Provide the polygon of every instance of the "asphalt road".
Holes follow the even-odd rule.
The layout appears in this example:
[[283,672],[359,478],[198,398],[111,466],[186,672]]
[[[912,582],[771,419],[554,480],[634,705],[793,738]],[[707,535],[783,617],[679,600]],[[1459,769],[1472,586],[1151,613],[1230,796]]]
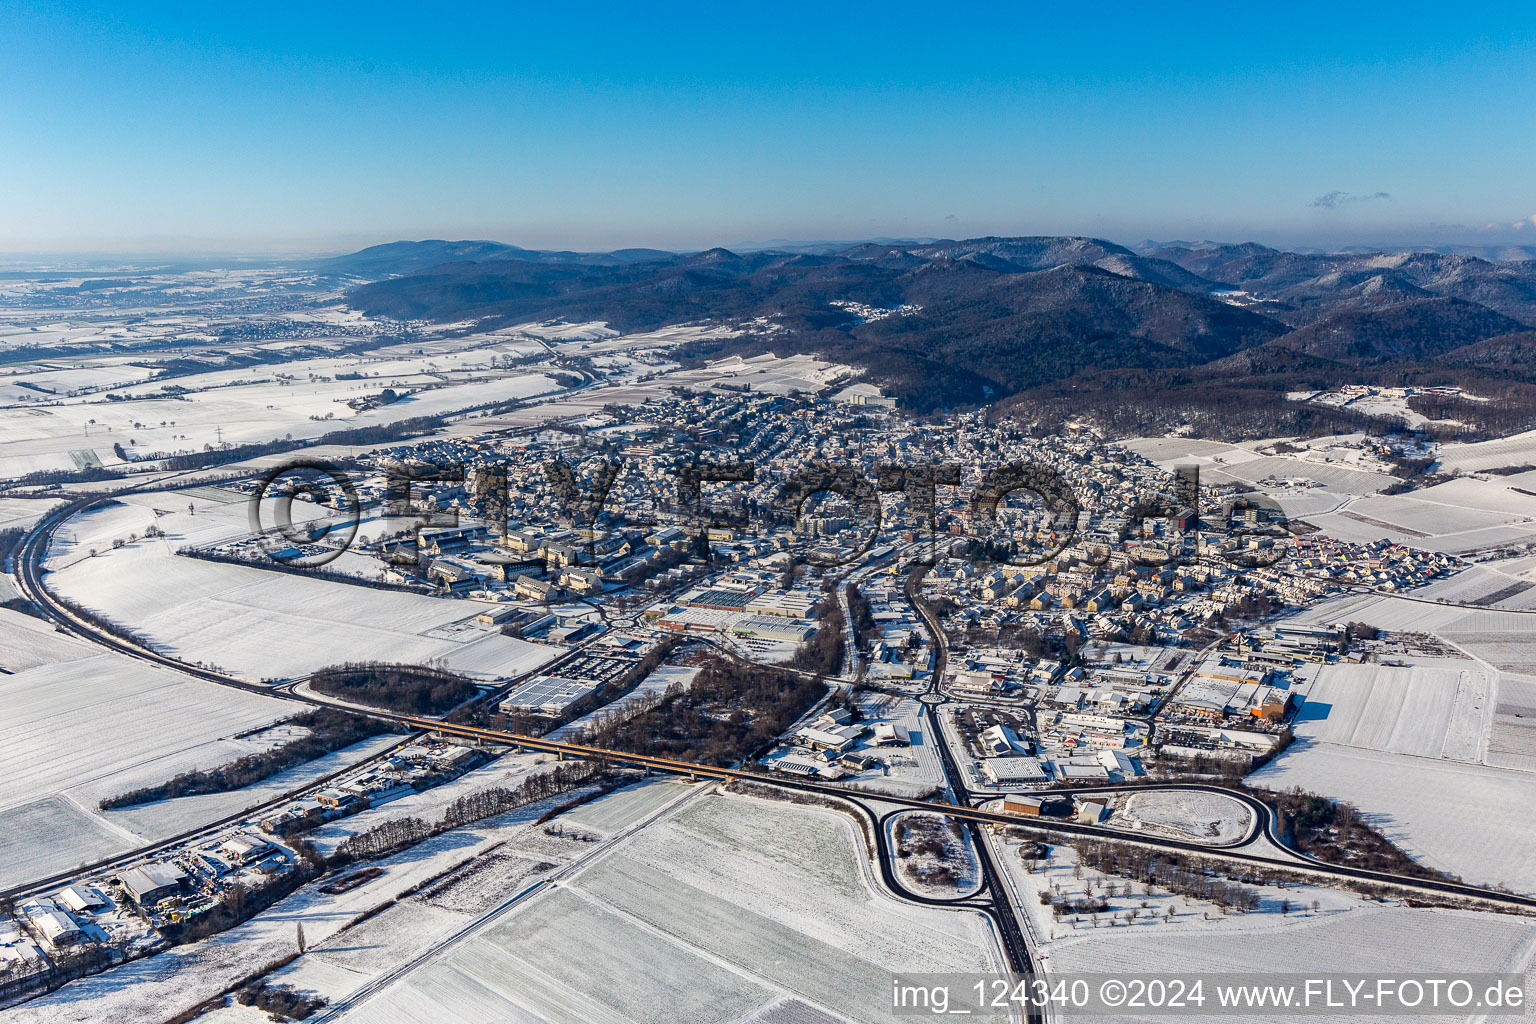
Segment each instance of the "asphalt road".
[[[969,790],[938,726],[936,703],[925,703],[925,713],[954,801],[877,797],[882,804],[947,815],[967,824],[983,878],[983,888],[970,900],[992,918],[1014,974],[1034,976],[1034,960],[980,828],[990,824],[1022,826],[1056,834],[1113,840],[1330,877],[1350,879],[1525,908],[1536,908],[1536,899],[1465,884],[1329,864],[1295,852],[1285,859],[1251,851],[1261,834],[1283,850],[1274,813],[1264,802],[1231,790],[1186,783],[1134,787],[1139,790],[1172,789],[1209,790],[1243,802],[1253,811],[1255,825],[1240,843],[1221,848],[1150,835],[1132,834],[1100,826],[987,811],[972,805],[980,795]],[[883,878],[896,894],[912,897],[890,874],[887,844],[877,818],[864,803],[870,795],[835,785],[735,769],[724,769],[463,726],[380,711],[368,713],[419,730],[640,767],[698,778],[748,782],[852,801],[874,819]],[[96,502],[83,499],[53,512],[28,534],[14,559],[19,590],[48,618],[62,629],[124,655],[167,667],[210,682],[319,707],[334,704],[186,664],[118,637],[102,624],[65,606],[46,589],[42,564],[50,535],[66,519],[92,506]],[[948,654],[942,631],[920,604],[913,603],[932,635],[936,655],[930,691],[937,697]],[[95,866],[95,870],[140,859],[175,845],[175,839],[148,846]],[[26,885],[27,892],[69,881],[78,871]],[[1049,791],[1067,793],[1109,788],[1100,786]],[[222,827],[215,824],[187,835]]]

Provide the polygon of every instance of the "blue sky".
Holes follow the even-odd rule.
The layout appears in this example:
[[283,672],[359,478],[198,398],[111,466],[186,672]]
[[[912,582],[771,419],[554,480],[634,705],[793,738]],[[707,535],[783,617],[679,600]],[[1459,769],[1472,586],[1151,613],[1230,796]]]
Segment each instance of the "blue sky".
[[701,246],[759,240],[1077,232],[1116,239],[1217,238],[1314,245],[1435,241],[1536,241],[1536,9],[1526,5],[1078,5],[831,4],[820,4],[502,5],[443,4],[285,7],[12,4],[0,10],[0,250],[336,251],[400,237],[485,237],[536,247]]

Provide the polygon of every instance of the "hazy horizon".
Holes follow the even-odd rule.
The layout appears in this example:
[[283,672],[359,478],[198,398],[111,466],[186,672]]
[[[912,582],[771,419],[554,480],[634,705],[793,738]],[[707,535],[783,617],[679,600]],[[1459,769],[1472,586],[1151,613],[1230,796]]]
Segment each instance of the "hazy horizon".
[[1196,247],[1257,244],[1284,251],[1328,253],[1350,251],[1408,252],[1450,248],[1487,249],[1536,248],[1536,235],[1499,242],[1485,238],[1469,241],[1342,241],[1335,245],[1278,243],[1255,238],[1127,238],[1077,232],[1007,234],[994,231],[975,234],[941,236],[929,235],[898,236],[884,235],[839,239],[822,238],[714,241],[684,246],[660,246],[640,242],[592,247],[563,244],[533,245],[524,239],[511,239],[476,233],[407,237],[383,237],[375,241],[362,240],[344,247],[232,248],[129,248],[0,250],[0,272],[46,272],[97,269],[105,271],[114,263],[127,267],[174,263],[248,262],[255,265],[308,261],[353,253],[366,248],[400,242],[433,241],[488,241],[534,251],[609,252],[630,248],[647,248],[683,254],[717,248],[743,252],[871,244],[923,244],[946,240],[958,241],[986,237],[1085,237],[1109,242],[1134,250],[1151,244],[1172,246],[1186,244]]

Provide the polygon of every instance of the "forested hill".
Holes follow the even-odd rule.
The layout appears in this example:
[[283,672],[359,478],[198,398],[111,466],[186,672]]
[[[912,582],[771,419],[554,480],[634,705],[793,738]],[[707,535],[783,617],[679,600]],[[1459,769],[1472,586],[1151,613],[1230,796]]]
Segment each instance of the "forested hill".
[[372,314],[445,321],[471,319],[498,326],[543,319],[602,320],[623,331],[705,320],[773,325],[774,330],[699,347],[697,357],[770,350],[814,352],[861,367],[918,412],[1015,396],[1011,408],[1024,409],[1064,388],[1122,403],[1136,380],[1206,402],[1241,380],[1243,392],[1224,397],[1252,402],[1255,391],[1282,397],[1298,372],[1319,383],[1441,379],[1454,366],[1458,380],[1500,378],[1508,391],[1532,374],[1524,333],[1536,327],[1536,260],[1495,262],[1470,255],[1439,253],[1296,253],[1250,244],[1128,248],[1099,238],[1045,236],[864,244],[834,250],[670,253],[645,248],[603,253],[535,251],[493,242],[400,242],[325,261],[325,272],[375,279],[350,291],[349,302]]

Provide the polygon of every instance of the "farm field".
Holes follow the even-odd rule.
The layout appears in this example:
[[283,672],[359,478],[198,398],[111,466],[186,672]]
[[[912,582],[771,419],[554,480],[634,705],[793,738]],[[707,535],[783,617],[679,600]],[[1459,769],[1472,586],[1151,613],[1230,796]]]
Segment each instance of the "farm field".
[[[1375,494],[1395,482],[1391,475],[1361,466],[1361,451],[1344,447],[1350,439],[1345,437],[1326,439],[1333,447],[1326,452],[1316,447],[1305,455],[1266,455],[1254,450],[1266,442],[1250,442],[1244,445],[1188,438],[1130,438],[1119,443],[1169,472],[1177,465],[1200,465],[1202,483],[1213,484],[1227,482],[1247,484],[1266,490],[1259,482],[1267,479],[1311,481],[1315,486],[1300,493],[1310,496],[1324,494],[1338,497]],[[1313,445],[1321,445],[1325,439],[1314,439]]]
[[1502,673],[1499,680],[1496,706],[1487,751],[1484,758],[1485,763],[1495,766],[1536,772],[1536,677]]
[[635,785],[629,786],[572,810],[562,817],[562,821],[573,827],[587,829],[604,836],[610,836],[622,831],[678,799],[690,788],[690,784],[667,778],[655,778]]
[[1444,445],[1439,453],[1443,471],[1461,470],[1465,472],[1475,472],[1501,468],[1536,465],[1536,430],[1524,433],[1486,441],[1469,443]]
[[[481,678],[502,678],[526,672],[555,657],[560,648],[530,643],[477,628],[433,633],[446,626],[472,619],[482,607],[473,603],[374,589],[247,566],[216,563],[175,554],[179,548],[243,535],[247,531],[245,505],[175,492],[126,495],[124,502],[79,516],[61,529],[49,554],[50,585],[63,596],[146,638],[161,651],[188,662],[208,664],[251,680],[296,677],[318,668],[347,661],[375,660],[420,663],[439,658],[447,668]],[[166,536],[146,541],[142,533],[153,522]],[[114,549],[111,542],[132,533],[142,539]]]
[[1293,725],[1298,738],[1423,757],[1479,762],[1492,721],[1494,704],[1489,673],[1470,660],[1433,659],[1408,667],[1343,664],[1320,666]]
[[295,713],[296,705],[211,684],[113,654],[98,654],[55,664],[42,664],[0,678],[0,702],[8,709],[0,728],[0,811],[17,826],[5,830],[12,838],[0,844],[0,877],[19,883],[138,843],[133,833],[94,813],[97,798],[169,777],[180,771],[220,764],[250,751],[254,745],[232,737]]
[[[1329,535],[1349,542],[1368,543],[1383,539],[1427,550],[1456,554],[1465,554],[1515,544],[1522,544],[1536,538],[1536,521],[1531,518],[1536,509],[1528,507],[1524,513],[1475,507],[1470,505],[1427,501],[1412,497],[1383,497],[1351,500],[1337,511],[1306,517],[1308,521]],[[1527,499],[1531,506],[1536,506],[1536,499]],[[1482,481],[1466,481],[1473,485]]]
[[[1022,908],[1028,914],[1047,975],[1070,976],[1086,973],[1168,974],[1170,962],[1178,973],[1228,973],[1261,982],[1269,972],[1338,972],[1341,953],[1347,951],[1349,970],[1365,973],[1465,971],[1524,972],[1536,953],[1536,923],[1518,916],[1438,909],[1415,909],[1393,900],[1384,905],[1342,889],[1304,884],[1243,886],[1260,897],[1257,911],[1224,913],[1213,903],[1158,887],[1150,896],[1136,883],[1128,896],[1121,889],[1128,879],[1080,865],[1071,845],[1053,845],[1044,859],[1025,861],[1018,856],[1018,840],[993,841]],[[1094,922],[1086,915],[1057,917],[1036,898],[1043,892],[1077,898],[1091,884],[1093,892],[1106,895],[1111,908]],[[1167,1016],[1169,1020],[1240,1020],[1262,1024],[1278,1019],[1271,1015],[1205,1017],[1190,1013]],[[1060,1019],[1131,1021],[1148,1017],[1073,1016]],[[1330,1013],[1325,1019],[1366,1020]]]
[[1277,790],[1296,786],[1354,804],[1367,820],[1403,850],[1427,866],[1461,876],[1471,883],[1507,885],[1520,892],[1536,892],[1536,864],[1528,854],[1536,837],[1536,828],[1527,816],[1509,812],[1536,800],[1536,775],[1527,772],[1321,743],[1299,741],[1268,765],[1248,778],[1256,785]]
[[[1451,634],[1475,633],[1508,634],[1514,637],[1531,635],[1536,624],[1536,616],[1495,608],[1468,608],[1437,604],[1431,599],[1385,596],[1370,594],[1350,594],[1326,600],[1300,611],[1286,621],[1302,624],[1322,624],[1361,621],[1385,630]],[[1456,640],[1456,635],[1449,635],[1447,639]]]
[[[302,923],[312,952],[275,975],[272,980],[318,989],[334,1000],[476,920],[474,913],[445,910],[417,897],[407,897],[384,914],[352,928],[362,914],[420,884],[490,850],[514,845],[526,858],[525,872],[541,874],[587,850],[587,844],[548,837],[532,823],[557,800],[533,805],[429,839],[398,854],[375,862],[383,874],[339,895],[326,895],[313,883],[236,928],[199,943],[183,946],[71,983],[60,990],[8,1010],[6,1019],[24,1024],[87,1024],[161,1020],[187,1009],[294,950],[295,925]],[[254,1023],[267,1019],[233,1007],[204,1020]],[[388,806],[366,814],[388,813]]]
[[[1284,455],[1265,455],[1258,451],[1267,442],[1249,442],[1242,445],[1182,438],[1136,438],[1122,443],[1170,472],[1175,465],[1198,464],[1205,483],[1231,482],[1251,485],[1277,499],[1291,518],[1303,518],[1340,540],[1362,543],[1385,539],[1435,551],[1458,554],[1536,541],[1536,498],[1519,491],[1532,489],[1514,476],[1488,480],[1460,478],[1395,497],[1378,494],[1396,480],[1361,450],[1356,436],[1300,442],[1311,451]],[[1478,445],[1446,445],[1442,471],[1471,470],[1513,464],[1497,458],[1472,458],[1466,453],[1480,449]],[[1536,451],[1535,433],[1518,438],[1484,442],[1491,450]]]
[[[1416,492],[1410,496],[1382,496],[1361,498],[1350,503],[1347,508],[1370,518],[1396,524],[1412,532],[1430,536],[1468,532],[1492,526],[1527,520],[1536,509],[1536,498],[1526,498],[1524,512],[1508,506],[1523,504],[1506,500],[1520,497],[1500,486],[1478,487],[1483,481],[1465,480],[1459,488],[1448,485]],[[1482,499],[1496,507],[1485,507]]]
[[[9,673],[16,673],[35,667],[91,657],[100,653],[100,649],[94,645],[59,632],[49,623],[35,616],[10,609],[0,608],[0,668]],[[9,577],[0,577],[0,581],[9,585]]]
[[8,710],[0,734],[0,808],[39,796],[80,788],[113,776],[120,783],[218,762],[244,751],[227,738],[298,713],[299,705],[208,683],[110,653],[36,668],[0,677],[0,698]]
[[[1156,972],[1160,964],[1177,963],[1179,973],[1227,974],[1262,982],[1265,971],[1337,973],[1341,951],[1347,951],[1351,973],[1436,976],[1457,972],[1521,973],[1527,968],[1536,949],[1536,925],[1519,918],[1452,910],[1358,905],[1308,919],[1294,914],[1282,929],[1244,928],[1241,919],[1220,930],[1179,932],[1151,924],[1114,930],[1100,928],[1083,937],[1056,943],[1051,948],[1049,967],[1066,974]],[[1274,1021],[1272,1014],[1228,1015],[1180,1015],[1179,1020]],[[1061,1021],[1131,1021],[1146,1017],[1063,1014]],[[1370,1021],[1382,1017],[1328,1012],[1328,1021]],[[1467,1016],[1415,1016],[1418,1021],[1466,1021]],[[1154,955],[1141,932],[1159,928]]]
[[[266,442],[286,436],[303,440],[342,428],[386,424],[407,418],[441,414],[558,391],[561,385],[535,367],[512,367],[509,361],[544,351],[537,341],[481,335],[428,352],[426,345],[389,347],[363,353],[304,356],[284,362],[180,374],[160,384],[152,367],[128,365],[123,356],[84,354],[80,360],[46,362],[0,378],[0,428],[8,442],[0,458],[0,478],[41,470],[70,470],[89,464],[119,466],[118,444],[131,456],[197,452],[209,445]],[[165,318],[119,331],[101,324],[30,333],[29,343],[68,340],[121,343],[134,328],[148,338],[162,339],[197,322],[195,318]],[[377,394],[388,386],[404,397],[395,402],[360,411],[347,404]],[[325,319],[336,311],[320,311],[308,328],[318,336],[305,342],[310,349],[324,348]],[[340,320],[351,334],[340,343],[355,342],[362,333],[362,320],[343,314]],[[190,350],[214,338],[181,335]],[[223,345],[219,355],[241,354],[236,346]],[[379,323],[379,334],[395,329],[387,322]],[[169,351],[163,356],[170,360],[185,352]]]
[[1474,564],[1448,578],[1436,581],[1414,592],[1415,597],[1481,606],[1496,609],[1527,609],[1536,607],[1536,580],[1524,579],[1510,573],[1510,564],[1502,562],[1489,564]]
[[98,860],[132,846],[130,839],[112,830],[65,798],[51,796],[6,808],[3,813],[7,827],[0,833],[0,889],[21,884]]
[[[641,1024],[694,1024],[738,1017],[770,996],[765,987],[691,951],[660,940],[643,925],[562,888],[542,897],[507,922],[494,927],[447,959],[414,975],[402,998],[375,1008],[371,1004],[343,1019],[361,1021],[423,1020],[464,1021],[523,1018],[566,1024],[637,1022]],[[594,968],[609,977],[600,990],[591,984]]]
[[[711,795],[641,830],[554,890],[547,890],[435,963],[410,975],[343,1019],[362,1022],[407,1021],[429,1004],[447,1021],[501,1019],[553,1022],[618,1021],[717,1021],[767,1013],[789,996],[809,1007],[856,1021],[888,1020],[889,971],[993,970],[992,941],[977,914],[903,905],[871,892],[864,851],[851,820],[834,811],[735,797]],[[609,980],[600,989],[583,982],[596,972]]]
[[1524,629],[1499,629],[1488,631],[1447,630],[1443,635],[1474,656],[1488,662],[1501,671],[1501,678],[1508,678],[1509,673],[1531,675],[1536,674],[1536,632],[1531,628],[1529,616]]
[[0,499],[0,529],[29,529],[55,508],[65,504],[62,499],[41,499],[6,497]]

